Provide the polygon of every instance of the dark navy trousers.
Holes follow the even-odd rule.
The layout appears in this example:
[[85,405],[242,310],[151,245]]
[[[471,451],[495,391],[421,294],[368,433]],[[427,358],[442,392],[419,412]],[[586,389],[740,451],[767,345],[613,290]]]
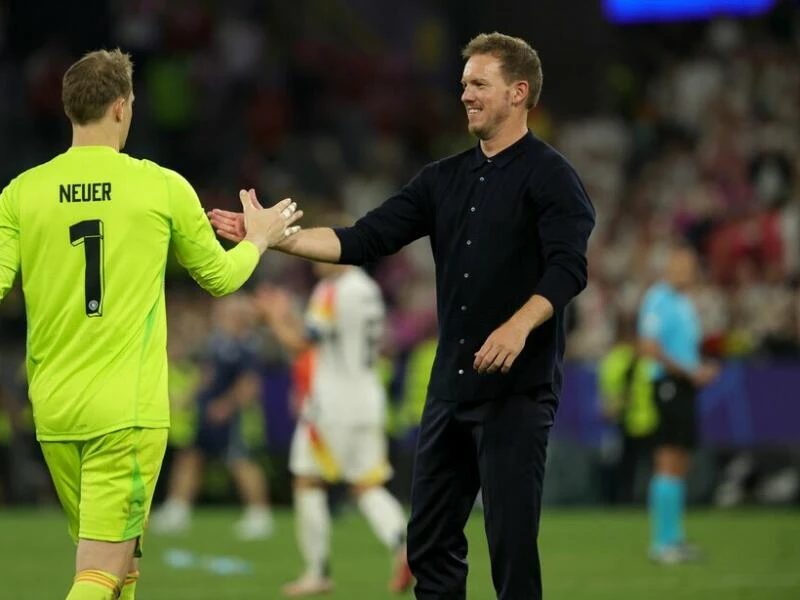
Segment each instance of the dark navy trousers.
[[541,571],[537,544],[548,437],[559,401],[549,385],[525,395],[516,395],[470,403],[430,397],[423,412],[412,483],[411,516],[408,528],[408,559],[417,582],[415,592],[417,600],[466,600],[467,544],[464,530],[479,489],[482,493],[486,534],[490,553],[493,583],[499,600],[540,600],[542,596]]

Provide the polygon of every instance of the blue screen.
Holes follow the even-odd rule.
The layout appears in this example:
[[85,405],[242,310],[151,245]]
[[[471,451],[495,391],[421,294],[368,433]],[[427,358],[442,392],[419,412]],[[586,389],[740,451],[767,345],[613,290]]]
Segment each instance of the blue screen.
[[604,0],[604,11],[607,18],[614,23],[660,22],[700,19],[705,19],[721,15],[732,16],[752,16],[764,13],[774,5],[777,0]]

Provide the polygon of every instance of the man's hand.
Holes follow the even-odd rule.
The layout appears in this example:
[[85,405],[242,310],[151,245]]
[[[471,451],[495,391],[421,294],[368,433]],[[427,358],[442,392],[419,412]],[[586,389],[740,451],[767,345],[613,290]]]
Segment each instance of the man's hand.
[[475,356],[473,367],[479,373],[494,373],[501,369],[504,374],[508,373],[515,359],[523,350],[529,331],[511,319],[491,333]]
[[[209,220],[219,236],[234,242],[238,243],[246,236],[247,232],[244,213],[239,213],[217,209],[213,209],[207,213]],[[247,193],[250,205],[257,209],[262,209],[263,207],[258,200],[254,190],[251,188]],[[240,193],[240,200],[244,201],[241,196],[243,189]]]
[[244,214],[218,209],[214,209],[206,213],[212,226],[220,237],[237,243],[243,240],[247,232],[245,225]]
[[700,387],[704,387],[713,381],[719,375],[720,369],[719,365],[714,363],[705,363],[698,368],[693,374],[692,379],[695,386]]
[[[240,213],[218,209],[214,209],[206,213],[216,233],[221,237],[237,243],[245,239],[254,225],[259,226],[266,220],[268,225],[276,226],[270,233],[267,246],[275,246],[299,230],[299,226],[290,226],[303,215],[302,211],[295,212],[296,206],[290,199],[286,199],[265,210],[258,200],[254,190],[240,190],[240,200],[243,206],[244,212]],[[280,223],[278,216],[282,216],[285,220],[283,233],[277,230]]]
[[242,203],[244,216],[245,239],[253,242],[262,252],[299,231],[300,227],[293,225],[303,214],[291,199],[284,199],[268,209],[261,208],[255,200],[254,190],[240,190],[240,199]]

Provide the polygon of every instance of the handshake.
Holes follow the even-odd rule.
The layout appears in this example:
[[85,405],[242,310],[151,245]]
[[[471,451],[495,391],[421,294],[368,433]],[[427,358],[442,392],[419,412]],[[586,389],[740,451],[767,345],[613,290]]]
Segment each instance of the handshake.
[[239,195],[243,208],[243,213],[237,213],[215,209],[208,213],[208,218],[220,236],[235,242],[246,240],[256,245],[261,253],[272,247],[279,247],[281,243],[299,231],[301,226],[294,225],[303,215],[303,211],[297,209],[297,204],[290,199],[285,199],[268,208],[263,208],[258,201],[254,189],[240,191]]

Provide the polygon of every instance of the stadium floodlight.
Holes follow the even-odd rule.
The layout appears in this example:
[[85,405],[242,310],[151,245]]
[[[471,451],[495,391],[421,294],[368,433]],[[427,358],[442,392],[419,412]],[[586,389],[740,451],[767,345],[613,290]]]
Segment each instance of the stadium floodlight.
[[736,17],[753,17],[767,12],[776,4],[776,0],[603,0],[604,16],[613,23],[626,24],[652,22],[664,22],[708,19],[721,16]]

